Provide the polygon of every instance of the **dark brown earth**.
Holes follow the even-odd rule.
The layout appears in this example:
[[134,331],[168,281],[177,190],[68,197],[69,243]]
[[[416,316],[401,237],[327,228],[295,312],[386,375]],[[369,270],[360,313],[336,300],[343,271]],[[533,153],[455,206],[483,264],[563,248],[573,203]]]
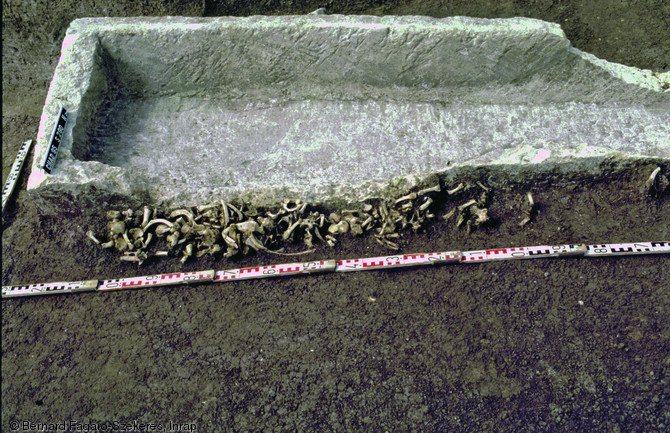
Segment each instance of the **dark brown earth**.
[[[193,422],[200,431],[540,431],[663,432],[670,427],[670,261],[667,256],[538,260],[302,277],[221,284],[2,300],[2,431],[11,431],[15,422]],[[559,179],[550,175],[528,176],[519,183],[500,172],[480,170],[464,174],[496,188],[489,208],[495,222],[470,234],[442,220],[422,234],[401,238],[402,252],[461,250],[541,244],[633,242],[670,239],[670,196],[652,197],[639,190],[657,165],[670,172],[668,160],[636,163],[616,172],[603,165],[603,176]],[[21,142],[36,135],[42,106],[67,24],[76,17],[99,15],[199,15],[308,12],[325,3],[280,1],[228,1],[62,2],[3,0],[3,182]],[[176,258],[138,269],[86,240],[85,231],[104,232],[104,210],[133,205],[115,197],[100,203],[73,202],[63,196],[59,216],[47,216],[25,191],[24,175],[3,222],[2,283],[9,284],[131,276],[180,270],[217,269],[284,262],[275,256],[260,254],[236,261],[199,259],[182,266]],[[464,15],[490,17],[526,15],[560,23],[576,47],[613,61],[659,71],[668,70],[667,22],[670,6],[664,1],[621,2],[509,1],[400,2],[335,0],[324,4],[333,13]],[[344,237],[335,249],[321,246],[304,260],[392,254],[369,238]],[[541,210],[533,222],[522,228],[518,225],[526,191],[531,191]],[[455,205],[449,201],[440,207],[443,214]]]

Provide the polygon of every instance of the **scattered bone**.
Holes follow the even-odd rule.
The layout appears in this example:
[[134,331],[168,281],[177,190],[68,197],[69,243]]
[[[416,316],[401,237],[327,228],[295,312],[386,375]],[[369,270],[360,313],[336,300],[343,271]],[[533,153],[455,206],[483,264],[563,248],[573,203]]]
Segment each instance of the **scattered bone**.
[[101,244],[100,240],[97,239],[91,230],[90,230],[86,232],[86,236],[90,239],[95,243],[99,245]]
[[257,232],[260,233],[261,231],[259,224],[253,220],[249,220],[244,222],[238,223],[236,225],[237,230],[241,233],[246,235],[250,235]]
[[202,213],[209,210],[216,209],[219,204],[217,203],[212,203],[208,204],[196,206],[196,210],[201,213]]
[[523,227],[530,222],[531,222],[537,210],[532,194],[529,191],[527,194],[528,207],[526,209],[525,216],[519,224],[520,227]]
[[659,166],[653,171],[645,183],[645,187],[646,191],[651,192],[651,191],[654,186],[656,178],[660,172],[661,171],[661,167]]
[[[418,233],[436,216],[431,210],[438,198],[434,194],[443,193],[438,182],[433,186],[409,193],[395,199],[377,199],[375,204],[363,203],[356,207],[326,214],[309,208],[309,204],[301,200],[284,200],[278,208],[272,209],[255,208],[244,203],[239,207],[221,200],[216,202],[190,208],[177,209],[163,214],[146,206],[141,210],[111,211],[107,212],[110,239],[104,245],[108,248],[115,247],[127,257],[136,257],[140,252],[151,256],[180,255],[182,261],[208,254],[222,254],[225,258],[256,251],[285,255],[300,255],[313,251],[314,244],[318,241],[333,247],[341,234],[349,233],[357,237],[373,230],[378,243],[392,249],[399,249],[398,240],[405,230],[411,229]],[[487,221],[486,199],[477,201],[473,199],[455,208],[442,218],[446,219],[458,214],[457,226],[467,223],[469,230]],[[283,253],[276,250],[300,240],[309,250],[298,253]],[[468,190],[473,186],[460,183],[456,188],[443,192],[449,195]],[[489,192],[489,188],[478,182],[482,197]],[[151,249],[159,250],[152,254]]]
[[335,235],[347,233],[349,230],[349,224],[346,220],[341,220],[339,223],[335,224],[331,224],[328,229],[328,231],[331,235]]
[[133,228],[129,230],[128,231],[128,232],[133,239],[133,240],[137,240],[142,238],[143,234],[143,230],[139,228]]
[[426,199],[422,205],[417,208],[421,211],[425,211],[433,202],[433,201],[430,197],[426,197]]
[[442,217],[442,219],[447,220],[454,216],[457,211],[457,209],[455,208],[453,209]]
[[171,219],[177,218],[181,216],[187,218],[190,223],[195,224],[194,216],[193,213],[185,209],[181,209],[171,212],[171,214],[167,218]]
[[179,240],[179,232],[174,232],[167,236],[166,239],[170,247],[173,248],[178,244]]
[[374,217],[370,215],[366,218],[366,219],[361,225],[362,228],[366,230],[367,230],[368,226],[370,226],[373,221],[374,221]]
[[159,225],[158,223],[155,229],[155,232],[158,237],[163,237],[167,235],[167,234],[171,232],[171,228],[168,225],[160,223]]
[[456,187],[452,189],[447,191],[448,196],[449,195],[453,195],[459,192],[464,189],[464,187],[463,183],[458,183],[460,184]]
[[473,199],[469,201],[459,206],[458,205],[458,210],[462,212],[463,211],[468,208],[477,204],[477,200],[475,200]]
[[132,250],[134,247],[134,243],[131,241],[130,240],[128,236],[128,232],[127,230],[123,232],[122,236],[128,246],[128,248]]
[[364,232],[363,228],[360,224],[356,223],[352,223],[351,225],[350,223],[350,230],[352,235],[355,236],[359,236],[363,234],[364,234]]
[[411,193],[407,195],[399,198],[395,201],[395,204],[397,204],[401,202],[409,200],[413,200],[417,198],[417,193]]
[[148,231],[154,225],[163,225],[168,227],[169,228],[173,226],[173,223],[168,220],[164,219],[154,219],[150,221],[149,221],[147,225],[144,228],[144,232]]
[[118,220],[119,220],[121,216],[121,212],[119,211],[111,210],[106,213],[108,219],[113,220],[111,221]]
[[306,231],[304,238],[304,245],[311,249],[313,246],[313,236],[311,232],[310,231]]
[[187,244],[185,248],[184,249],[183,257],[180,259],[181,263],[185,263],[193,254],[193,244]]
[[301,205],[301,201],[296,199],[295,203],[295,207],[291,208],[290,206],[291,200],[286,200],[281,203],[282,210],[283,209],[286,213],[291,213],[300,209]]
[[375,236],[375,240],[383,246],[390,248],[394,250],[398,250],[400,246],[396,243],[389,240],[384,237]]
[[148,206],[144,206],[143,213],[143,219],[141,225],[142,228],[145,228],[148,224],[150,220],[151,216],[151,211],[149,207]]
[[123,252],[129,249],[130,248],[129,243],[125,240],[123,236],[117,236],[114,240],[114,245],[117,250],[121,252]]
[[282,238],[285,242],[286,241],[291,237],[295,229],[300,225],[301,221],[299,220],[290,225],[288,229],[284,231],[285,232],[282,234]]
[[435,185],[435,186],[423,189],[417,192],[418,197],[419,196],[427,194],[431,192],[440,192],[441,190],[441,188],[439,184]]
[[120,258],[121,261],[136,262],[140,265],[146,260],[148,259],[148,255],[147,253],[142,251],[137,251],[139,252],[128,252],[126,253],[122,256]]
[[119,235],[125,232],[126,228],[125,223],[122,221],[114,221],[109,225],[110,233],[113,235]]
[[226,204],[222,199],[220,202],[222,209],[222,223],[224,227],[228,226],[230,222],[230,218],[228,208]]
[[646,193],[660,197],[670,185],[670,181],[668,179],[665,175],[661,173],[661,167],[659,166],[652,172],[650,176],[645,183],[645,191]]
[[474,219],[474,224],[479,225],[485,223],[490,220],[489,219],[488,214],[488,209],[484,208],[483,208],[474,207],[470,208],[473,213]]
[[457,219],[456,225],[457,227],[461,227],[466,220],[466,218],[464,214],[462,213],[460,213]]
[[326,238],[326,242],[329,246],[334,247],[337,241],[337,239],[333,236],[329,234],[324,238]]
[[240,221],[244,219],[243,215],[240,209],[239,209],[232,204],[230,203],[226,203],[227,206],[235,212],[238,218],[238,221]]
[[147,235],[147,236],[143,243],[141,248],[143,249],[147,249],[151,243],[153,239],[153,233],[149,232]]

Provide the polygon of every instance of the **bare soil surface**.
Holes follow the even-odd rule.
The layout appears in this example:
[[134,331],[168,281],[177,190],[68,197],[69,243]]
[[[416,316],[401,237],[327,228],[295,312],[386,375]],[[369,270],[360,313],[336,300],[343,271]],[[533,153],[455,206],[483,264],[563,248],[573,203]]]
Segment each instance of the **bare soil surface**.
[[[2,431],[15,431],[15,423],[111,422],[196,423],[199,431],[544,431],[663,432],[670,427],[670,261],[667,255],[588,259],[547,259],[324,275],[126,291],[2,300]],[[375,1],[311,3],[210,1],[96,2],[64,2],[60,9],[46,2],[3,1],[3,182],[22,142],[36,135],[42,107],[67,23],[75,17],[102,15],[188,15],[304,13],[325,5],[333,13],[466,15],[490,17],[524,15],[561,23],[574,45],[612,61],[660,71],[668,69],[667,30],[658,21],[669,14],[667,2],[599,2],[589,9],[586,2],[391,2]],[[670,196],[653,197],[640,189],[657,165],[668,175],[670,162],[649,159],[615,171],[603,163],[602,175],[569,177],[547,174],[511,179],[502,171],[471,170],[458,180],[481,181],[494,189],[489,208],[493,222],[470,233],[440,218],[424,232],[399,239],[402,253],[550,244],[670,240]],[[47,212],[25,190],[25,171],[3,219],[2,285],[123,277],[184,270],[220,269],[286,262],[285,258],[260,253],[236,260],[201,258],[182,265],[176,258],[139,267],[118,261],[118,254],[91,243],[85,231],[105,232],[105,210],[141,205],[114,196],[98,202],[82,202],[59,196],[57,214]],[[303,260],[338,259],[393,254],[369,237],[344,236],[335,248],[321,245]],[[528,190],[540,207],[532,223],[519,227]],[[439,217],[461,202],[456,198],[439,203]]]

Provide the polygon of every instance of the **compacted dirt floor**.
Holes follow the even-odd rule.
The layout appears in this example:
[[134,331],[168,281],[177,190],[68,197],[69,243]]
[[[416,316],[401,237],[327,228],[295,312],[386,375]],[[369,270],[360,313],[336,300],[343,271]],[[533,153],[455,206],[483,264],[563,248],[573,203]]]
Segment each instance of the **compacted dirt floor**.
[[[531,260],[322,275],[105,293],[91,293],[2,300],[2,432],[17,431],[31,423],[54,423],[81,432],[87,422],[104,423],[108,430],[152,431],[147,422],[200,431],[418,431],[471,432],[483,431],[660,432],[670,429],[670,259],[667,255],[608,258],[574,258]],[[500,171],[472,170],[462,180],[478,180],[494,189],[488,208],[492,222],[470,233],[440,218],[424,232],[399,239],[402,253],[570,243],[604,243],[670,240],[670,197],[646,194],[642,186],[658,165],[667,176],[670,170],[667,159],[635,162],[615,171],[605,162],[600,176],[563,177],[548,173],[512,179]],[[31,2],[3,0],[3,182],[21,142],[36,136],[41,109],[66,26],[75,17],[99,15],[190,15],[303,13],[325,5],[307,2],[163,1],[131,2]],[[280,257],[261,253],[237,260],[201,258],[182,265],[178,259],[167,259],[138,268],[87,240],[85,231],[105,232],[105,211],[139,205],[118,200],[81,203],[62,196],[58,214],[48,213],[25,192],[25,171],[2,222],[2,285],[119,277],[185,270],[220,269],[287,262]],[[669,12],[665,2],[600,2],[589,10],[582,2],[448,2],[326,2],[331,12],[348,13],[501,16],[527,15],[561,23],[574,45],[610,60],[661,71],[668,70],[667,35],[657,18]],[[344,236],[335,248],[322,245],[301,260],[338,259],[393,254],[371,238]],[[526,195],[530,190],[539,208],[532,222],[520,227]],[[438,206],[439,217],[458,204],[448,200]]]

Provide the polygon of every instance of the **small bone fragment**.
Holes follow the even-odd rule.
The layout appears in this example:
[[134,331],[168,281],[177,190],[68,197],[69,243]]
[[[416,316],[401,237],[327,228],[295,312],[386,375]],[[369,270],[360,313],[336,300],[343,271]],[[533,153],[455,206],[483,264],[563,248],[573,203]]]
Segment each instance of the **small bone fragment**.
[[166,239],[169,244],[171,248],[173,248],[178,244],[179,238],[179,232],[174,232],[176,233],[172,233],[166,237]]
[[335,224],[331,224],[328,230],[329,233],[334,235],[347,233],[349,230],[349,224],[346,220],[341,220],[339,223]]
[[418,195],[416,195],[418,194],[414,192],[399,198],[395,201],[395,204],[397,204],[403,201],[412,200],[416,199]]
[[143,244],[143,248],[146,249],[149,245],[153,239],[153,233],[148,233],[147,237]]
[[173,225],[174,224],[166,219],[154,219],[150,221],[149,221],[145,227],[144,226],[144,231],[147,232],[153,225],[157,225],[161,224],[168,227],[172,227]]
[[120,260],[122,261],[137,262],[140,266],[148,257],[147,253],[140,251],[136,252],[128,252],[124,255],[120,257]]
[[368,216],[367,218],[361,225],[364,229],[374,221],[374,218],[372,216]]
[[301,220],[298,220],[288,227],[289,228],[283,232],[282,239],[286,242],[291,236],[293,232],[300,224]]
[[327,235],[326,236],[326,242],[329,246],[334,247],[337,241],[337,239],[333,236],[329,234]]
[[185,209],[179,209],[169,213],[171,214],[167,218],[172,219],[182,216],[182,217],[186,217],[191,224],[195,224],[194,215],[189,211]]
[[223,220],[222,223],[224,227],[228,226],[230,222],[230,218],[227,205],[226,204],[222,199],[220,203],[222,207]]
[[430,197],[426,197],[426,199],[424,203],[418,208],[420,211],[424,211],[425,210],[431,205],[433,201]]
[[230,203],[227,203],[227,206],[231,209],[236,213],[238,217],[238,221],[241,221],[244,217],[241,211],[236,207]]
[[133,242],[131,242],[128,236],[128,230],[124,231],[122,236],[128,245],[128,246],[131,250],[135,247],[134,246]]
[[645,187],[648,192],[653,188],[655,180],[657,176],[660,172],[661,171],[661,167],[659,166],[653,171],[645,183]]
[[86,232],[86,236],[90,239],[95,243],[99,245],[102,243],[95,237],[95,236],[91,230],[90,230]]
[[120,219],[121,215],[121,213],[120,211],[112,210],[106,213],[107,218],[111,220],[116,220]]
[[195,208],[199,211],[197,212],[203,212],[217,207],[218,205],[218,203],[210,203],[208,204],[200,205]]
[[441,190],[439,183],[438,184],[432,187],[426,188],[421,190],[416,193],[420,196],[431,192],[440,192]]
[[291,200],[284,200],[281,205],[283,209],[284,210],[289,213],[299,210],[301,207],[301,200],[295,200],[295,207],[291,208],[289,207],[289,203],[291,203]]
[[127,242],[122,236],[119,236],[115,238],[114,242],[114,246],[115,246],[117,250],[122,252],[130,248],[130,246]]
[[166,235],[171,232],[171,231],[170,227],[164,224],[158,224],[155,230],[155,232],[158,237],[162,237]]
[[474,210],[472,211],[474,216],[475,216],[475,225],[478,225],[486,222],[489,220],[488,213],[488,209],[484,208],[481,209],[477,207],[473,207]]
[[142,228],[145,228],[149,222],[150,221],[151,213],[149,206],[144,206],[143,213],[143,219],[141,225]]
[[312,233],[308,230],[305,232],[304,239],[304,243],[308,248],[312,248],[313,246],[313,237]]
[[450,190],[447,190],[448,195],[452,195],[464,189],[464,187],[463,183],[458,183],[460,184],[456,187]]
[[351,223],[350,226],[351,234],[354,236],[359,236],[363,234],[365,232],[364,231],[361,225],[357,223]]
[[237,230],[242,233],[246,235],[249,235],[255,232],[256,232],[260,233],[261,231],[259,224],[254,220],[249,220],[244,222],[238,223],[236,225]]
[[131,236],[132,236],[133,240],[136,240],[142,237],[143,235],[143,230],[140,228],[133,228],[128,231]]
[[447,220],[449,219],[456,213],[457,209],[455,208],[453,209],[442,217],[442,219]]
[[659,198],[670,185],[670,182],[665,175],[661,173],[661,167],[657,167],[652,173],[648,179],[645,183],[645,192],[652,194],[652,189]]
[[397,250],[399,249],[399,245],[394,242],[388,240],[383,237],[375,236],[375,240],[381,245],[392,249]]
[[119,235],[125,232],[126,226],[125,228],[125,223],[122,221],[115,221],[111,223],[109,227],[110,231],[113,235]]
[[463,211],[469,207],[474,205],[478,202],[477,201],[473,199],[459,206],[458,205],[458,210]]

